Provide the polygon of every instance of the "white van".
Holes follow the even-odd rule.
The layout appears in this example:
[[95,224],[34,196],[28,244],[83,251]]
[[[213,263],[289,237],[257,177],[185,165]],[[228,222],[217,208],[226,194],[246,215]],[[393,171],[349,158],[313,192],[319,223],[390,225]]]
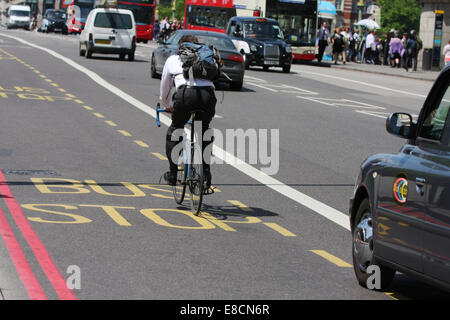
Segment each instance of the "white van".
[[24,28],[28,30],[29,30],[30,24],[30,13],[31,11],[30,6],[20,5],[12,5],[9,9],[7,14],[8,20],[6,25],[7,29],[16,28]]
[[134,61],[136,45],[136,27],[133,13],[129,10],[112,8],[95,8],[88,15],[84,29],[80,35],[79,52],[81,56],[91,57],[93,53],[112,54],[119,54],[121,61],[128,55],[128,61]]

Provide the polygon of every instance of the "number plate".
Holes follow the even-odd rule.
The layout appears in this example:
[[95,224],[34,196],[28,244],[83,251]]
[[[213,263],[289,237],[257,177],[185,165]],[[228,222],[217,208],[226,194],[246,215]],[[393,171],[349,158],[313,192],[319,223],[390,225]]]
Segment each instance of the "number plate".
[[98,44],[110,44],[111,42],[111,40],[108,40],[98,39],[94,41]]
[[276,61],[265,60],[264,63],[266,65],[278,65],[279,63],[280,62]]

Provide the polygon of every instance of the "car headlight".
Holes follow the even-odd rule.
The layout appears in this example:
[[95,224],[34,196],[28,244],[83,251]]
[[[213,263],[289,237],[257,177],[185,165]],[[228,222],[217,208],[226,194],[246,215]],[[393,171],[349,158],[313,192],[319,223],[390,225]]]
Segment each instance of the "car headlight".
[[250,50],[254,52],[258,51],[257,50],[257,49],[256,45],[252,44],[250,47]]
[[286,46],[285,49],[286,53],[292,53],[292,48],[290,46]]

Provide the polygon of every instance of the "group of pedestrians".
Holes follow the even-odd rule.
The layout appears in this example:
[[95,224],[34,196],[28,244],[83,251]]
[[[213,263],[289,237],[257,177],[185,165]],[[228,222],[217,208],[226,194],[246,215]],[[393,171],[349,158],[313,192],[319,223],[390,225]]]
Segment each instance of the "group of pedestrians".
[[179,21],[175,18],[173,21],[169,21],[168,17],[165,17],[160,23],[157,19],[155,22],[154,27],[154,34],[153,38],[156,42],[160,39],[164,41],[166,41],[171,35],[175,31],[183,28],[183,20]]
[[[377,37],[377,30],[365,30],[361,35],[359,29],[355,29],[352,33],[348,27],[339,27],[331,34],[327,27],[327,23],[325,21],[317,32],[317,45],[319,49],[317,57],[318,61],[322,61],[325,50],[328,45],[332,45],[332,50],[334,65],[341,59],[344,65],[348,62],[382,65],[389,65],[393,68],[403,68],[407,71],[417,71],[417,60],[418,54],[422,47],[422,42],[418,37],[415,30],[413,30],[400,36],[400,33],[394,30],[384,35],[384,38]],[[450,45],[449,47],[449,57],[450,55]]]

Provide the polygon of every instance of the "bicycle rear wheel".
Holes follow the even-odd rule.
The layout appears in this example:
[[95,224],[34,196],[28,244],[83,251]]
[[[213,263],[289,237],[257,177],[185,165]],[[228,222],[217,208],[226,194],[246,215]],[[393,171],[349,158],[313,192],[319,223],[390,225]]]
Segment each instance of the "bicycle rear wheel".
[[177,204],[181,204],[183,201],[185,196],[186,188],[186,187],[187,165],[180,165],[178,168],[176,185],[171,187],[172,188],[174,199]]
[[199,144],[197,138],[195,143],[191,145],[191,162],[189,166],[188,185],[191,198],[191,210],[195,215],[199,215],[202,206],[202,202],[204,189],[204,174],[202,156],[202,149]]

